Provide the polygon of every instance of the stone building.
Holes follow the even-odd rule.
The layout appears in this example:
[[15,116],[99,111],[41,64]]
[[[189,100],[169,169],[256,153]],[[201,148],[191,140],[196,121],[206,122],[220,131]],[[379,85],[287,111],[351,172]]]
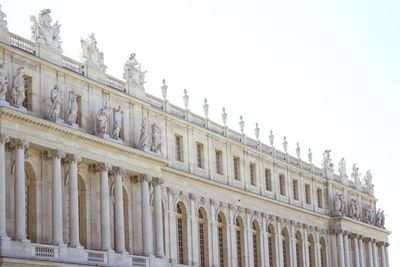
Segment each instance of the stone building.
[[345,159],[339,162],[339,175],[335,174],[329,150],[324,151],[321,168],[313,164],[311,150],[306,161],[301,158],[299,144],[294,157],[287,153],[288,140],[283,140],[283,151],[276,149],[272,130],[267,145],[260,142],[258,124],[255,129],[255,139],[244,134],[244,120],[240,119],[240,133],[227,127],[227,113],[223,109],[221,125],[208,119],[208,103],[204,103],[204,117],[189,111],[189,96],[184,92],[184,109],[170,103],[167,98],[168,87],[164,80],[161,87],[163,99],[147,94],[144,89],[146,71],[142,71],[135,54],[131,54],[124,67],[124,81],[107,75],[104,57],[93,34],[81,42],[83,60],[76,61],[61,54],[60,25],[52,23],[49,9],[41,10],[37,19],[32,15],[32,42],[8,31],[4,13],[0,11],[0,239],[0,266],[195,266],[264,267],[293,266],[388,267],[388,231],[384,228],[385,215],[376,205],[370,170],[363,177],[354,164],[351,176],[347,177]]

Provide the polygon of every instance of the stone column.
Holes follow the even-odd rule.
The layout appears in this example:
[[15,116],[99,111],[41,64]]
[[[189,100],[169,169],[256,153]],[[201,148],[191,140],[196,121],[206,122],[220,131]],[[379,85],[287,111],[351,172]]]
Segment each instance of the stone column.
[[344,232],[343,236],[344,252],[345,258],[345,262],[346,266],[350,267],[350,257],[351,259],[349,244],[349,236],[347,232]]
[[78,199],[78,164],[81,160],[80,156],[73,154],[67,156],[67,160],[69,161],[69,246],[76,248],[81,248],[79,237],[79,211],[78,204],[79,206]]
[[375,240],[373,240],[371,245],[372,247],[373,265],[374,263],[373,267],[374,266],[378,267],[379,266],[378,263],[378,257],[377,252],[378,254],[377,245],[377,244]]
[[389,248],[389,243],[387,243],[386,245],[385,243],[384,251],[386,263],[386,267],[390,267],[389,255],[388,246]]
[[12,144],[15,149],[15,174],[14,197],[14,203],[15,225],[15,235],[14,239],[20,241],[27,241],[26,234],[26,194],[25,189],[25,151],[29,146],[28,142],[24,140],[20,139],[14,139]]
[[367,241],[368,251],[368,264],[366,264],[370,267],[374,267],[373,257],[372,250],[372,245],[371,240],[369,240]]
[[197,266],[198,266],[200,262],[199,249],[199,241],[198,222],[198,218],[196,215],[197,212],[196,207],[197,198],[195,194],[191,193],[189,194],[190,204],[190,220],[192,247],[192,265]]
[[114,225],[116,240],[115,248],[116,252],[121,253],[126,253],[125,242],[125,231],[124,216],[123,195],[123,191],[122,178],[125,173],[125,169],[120,167],[114,167],[112,171],[114,178],[114,186],[115,208],[115,225]]
[[6,187],[5,183],[6,179],[5,168],[5,144],[9,141],[9,137],[5,135],[1,134],[0,137],[0,239],[8,239],[8,237],[6,231]]
[[65,157],[65,154],[63,150],[56,150],[52,151],[48,151],[48,155],[52,160],[52,204],[52,243],[56,245],[62,245],[64,244],[62,235],[63,231],[62,222],[63,222],[62,213],[63,208],[62,201],[62,188],[61,165],[61,159]]
[[353,241],[354,251],[354,260],[355,266],[353,267],[360,267],[360,258],[359,254],[358,241],[357,236],[354,236],[352,240]]
[[339,267],[346,267],[345,262],[344,249],[343,244],[344,244],[343,240],[343,236],[342,232],[338,232],[337,234],[338,250],[338,259]]
[[382,267],[386,267],[386,262],[385,247],[384,243],[381,243],[378,248],[379,248],[378,254],[379,252],[381,256],[381,262],[379,263]]
[[101,249],[105,251],[111,251],[110,224],[110,209],[109,186],[109,172],[112,166],[106,163],[101,163],[103,164],[99,164],[100,176],[100,202],[101,224]]
[[366,267],[365,264],[366,260],[365,262],[364,249],[364,245],[363,241],[362,236],[359,236],[358,239],[359,255],[359,259],[360,267]]
[[163,184],[164,180],[161,178],[155,178],[154,176],[153,180],[154,188],[154,213],[155,229],[156,251],[155,253],[156,257],[164,258],[164,239],[163,228],[162,207],[162,196],[161,185]]
[[140,178],[141,186],[142,208],[142,230],[143,252],[143,256],[152,256],[153,254],[152,242],[153,238],[153,226],[151,220],[150,200],[149,189],[149,184],[151,177],[146,175],[141,174],[139,178]]

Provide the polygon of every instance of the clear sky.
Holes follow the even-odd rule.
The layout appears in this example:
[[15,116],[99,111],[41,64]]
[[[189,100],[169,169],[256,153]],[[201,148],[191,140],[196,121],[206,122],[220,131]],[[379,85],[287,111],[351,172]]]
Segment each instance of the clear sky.
[[4,0],[2,9],[8,16],[9,30],[30,39],[30,24],[29,15],[37,15],[41,9],[51,8],[53,20],[60,21],[64,54],[77,60],[80,56],[80,37],[86,37],[88,33],[94,32],[100,49],[104,52],[109,74],[122,78],[123,66],[130,53],[135,52],[144,69],[148,69],[146,89],[148,93],[161,97],[161,79],[166,78],[169,87],[168,100],[183,107],[182,95],[185,87],[190,97],[189,104],[192,111],[202,115],[203,98],[207,97],[210,105],[210,116],[214,121],[221,122],[221,107],[226,106],[229,127],[238,130],[239,115],[243,115],[245,122],[245,133],[254,138],[254,125],[258,121],[261,131],[261,140],[268,144],[269,129],[274,129],[277,147],[281,147],[283,136],[288,136],[289,152],[295,156],[295,145],[298,141],[302,149],[302,157],[306,159],[309,146],[314,153],[314,164],[320,165],[322,151],[328,148],[332,150],[336,170],[339,159],[345,156],[349,176],[353,162],[357,164],[363,174],[370,168],[374,177],[375,195],[379,200],[377,206],[385,209],[387,226],[393,233],[390,237],[390,257],[392,266],[400,266],[400,237],[399,189],[400,143],[399,105],[400,97],[400,1],[345,0],[325,1],[226,0],[212,1],[171,0],[149,1],[104,1]]

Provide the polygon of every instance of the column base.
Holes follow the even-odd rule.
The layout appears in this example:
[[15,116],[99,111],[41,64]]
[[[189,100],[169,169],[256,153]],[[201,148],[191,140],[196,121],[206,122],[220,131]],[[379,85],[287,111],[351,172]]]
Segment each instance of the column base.
[[11,238],[6,235],[8,234],[0,234],[0,240],[11,240]]
[[68,247],[72,248],[83,249],[83,246],[79,245],[81,244],[74,245],[76,244],[68,244]]
[[102,248],[101,250],[106,252],[109,253],[115,253],[115,251],[113,249],[109,248]]
[[21,238],[16,237],[12,239],[14,240],[12,241],[17,241],[25,243],[31,243],[31,241],[25,237]]
[[59,241],[51,241],[51,244],[54,245],[62,247],[66,247],[66,244],[61,240],[57,240]]

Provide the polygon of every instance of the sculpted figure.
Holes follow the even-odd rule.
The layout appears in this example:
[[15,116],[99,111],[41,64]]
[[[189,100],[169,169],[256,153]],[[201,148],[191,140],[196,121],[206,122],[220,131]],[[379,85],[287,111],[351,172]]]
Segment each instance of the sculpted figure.
[[296,154],[299,159],[300,159],[300,147],[298,142],[296,145]]
[[55,24],[51,25],[52,19],[50,15],[51,11],[50,9],[44,9],[39,13],[37,21],[35,16],[30,17],[32,24],[31,28],[32,34],[32,40],[36,42],[47,46],[58,51],[58,52],[62,53],[61,42],[59,34],[60,32],[60,26],[57,20]]
[[23,102],[25,98],[25,80],[23,76],[24,74],[24,67],[19,67],[16,74],[13,79],[13,83],[11,88],[9,92],[10,104],[18,108],[22,107]]
[[322,169],[323,175],[328,178],[333,178],[334,165],[331,158],[330,157],[330,150],[326,150],[323,152]]
[[99,134],[106,135],[108,131],[108,123],[109,115],[110,115],[112,111],[108,104],[108,102],[106,102],[104,106],[100,108],[97,114],[96,126],[97,134]]
[[87,64],[91,66],[99,68],[104,72],[107,68],[104,64],[104,56],[103,52],[100,52],[97,46],[97,42],[94,36],[94,33],[90,33],[87,39],[81,39],[82,55],[82,60],[84,64]]
[[346,168],[346,163],[344,158],[342,158],[339,163],[338,166],[338,171],[340,175],[341,178],[343,179],[347,179]]
[[288,142],[287,141],[286,136],[284,136],[283,146],[285,154],[286,153],[287,153]]
[[62,93],[60,89],[56,84],[51,91],[50,100],[51,101],[50,106],[50,110],[48,115],[48,119],[51,120],[55,120],[59,118],[62,102]]
[[139,64],[136,58],[136,54],[132,53],[127,61],[124,66],[124,72],[123,76],[125,80],[129,83],[142,87],[146,83],[145,79],[145,75],[148,71],[142,71],[141,68],[141,64]]
[[380,210],[382,209],[378,209],[378,211],[377,211],[375,216],[376,220],[375,218],[375,223],[377,227],[382,227],[382,219],[383,211]]
[[352,199],[350,205],[350,217],[357,219],[359,219],[359,210],[358,203],[356,199]]
[[344,209],[345,205],[344,200],[344,196],[340,193],[336,193],[334,205],[335,213],[337,215],[344,215]]
[[308,158],[310,165],[312,162],[312,152],[310,147],[309,149]]
[[77,95],[74,91],[70,91],[69,94],[69,98],[67,110],[67,123],[71,125],[76,124],[77,117],[78,111]]
[[272,130],[270,130],[269,140],[270,142],[270,146],[273,147],[274,143],[274,135]]
[[356,183],[358,183],[360,179],[359,178],[359,168],[355,165],[357,164],[353,164],[351,178],[352,176],[352,181]]
[[148,150],[149,148],[149,139],[148,132],[147,119],[145,118],[143,118],[142,122],[141,133],[139,142],[139,146],[141,149]]
[[160,153],[161,151],[161,130],[158,125],[157,126],[154,122],[151,126],[151,130],[152,134],[151,139],[151,145],[150,150],[155,153]]
[[365,175],[364,178],[364,184],[365,186],[369,191],[372,187],[372,175],[370,170],[368,170]]
[[[4,62],[0,65],[0,102],[3,101],[5,101],[5,97],[8,87],[7,69],[7,64],[8,63]],[[0,6],[1,8],[1,4]]]
[[120,131],[123,123],[124,113],[122,110],[121,106],[119,106],[118,109],[113,112],[113,127],[112,138],[117,139],[119,139]]
[[8,31],[6,30],[8,30],[7,27],[7,21],[5,20],[6,16],[6,15],[1,9],[2,6],[0,4],[0,29]]
[[367,223],[372,224],[373,222],[373,213],[372,209],[371,204],[369,204],[365,206],[365,220]]

